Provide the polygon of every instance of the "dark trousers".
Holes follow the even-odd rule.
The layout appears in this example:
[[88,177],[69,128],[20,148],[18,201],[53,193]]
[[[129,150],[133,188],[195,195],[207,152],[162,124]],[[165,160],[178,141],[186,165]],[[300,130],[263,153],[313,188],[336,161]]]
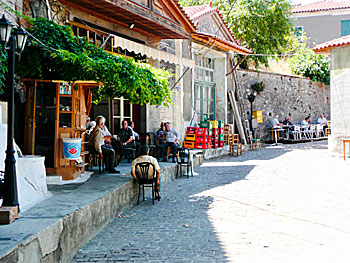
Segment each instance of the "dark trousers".
[[179,145],[173,142],[167,142],[165,143],[160,145],[161,155],[164,157],[166,157],[167,149],[169,147],[171,147],[172,152],[173,156],[173,161],[174,159],[176,154],[176,150],[178,146]]
[[114,168],[115,164],[115,151],[104,146],[101,146],[103,156],[105,165],[106,165],[106,169],[109,170],[113,168]]
[[[135,143],[129,143],[123,146],[121,142],[119,141],[115,141],[115,143],[112,143],[113,148],[117,151],[119,156],[118,163],[119,165],[119,161],[120,162],[123,155],[125,151],[125,149],[135,148],[133,149],[137,148],[136,147]],[[132,159],[132,156],[128,156],[129,159]]]

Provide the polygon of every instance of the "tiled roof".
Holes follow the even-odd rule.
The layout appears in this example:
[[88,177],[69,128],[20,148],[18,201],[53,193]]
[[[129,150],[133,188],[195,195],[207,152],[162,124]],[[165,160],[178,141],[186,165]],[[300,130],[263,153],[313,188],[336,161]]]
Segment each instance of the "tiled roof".
[[223,38],[213,34],[200,32],[198,32],[193,35],[195,35],[201,37],[207,38],[207,40],[212,39],[218,41],[227,45],[233,48],[238,51],[240,51],[245,54],[249,53],[253,52],[252,51],[238,44],[231,41],[229,41]]
[[198,18],[202,16],[213,12],[217,10],[217,9],[212,7],[208,4],[204,4],[204,5],[195,6],[185,7],[184,8],[185,13],[189,16],[192,21],[194,21],[198,19]]
[[223,21],[224,25],[236,43],[239,45],[238,41],[237,40],[228,26],[226,22],[219,11],[218,12],[217,8],[212,7],[211,4],[205,4],[203,5],[187,7],[183,7],[185,12],[189,17],[192,21],[192,22],[196,24],[196,20],[205,15],[210,13],[217,12],[217,13],[221,19]]
[[190,19],[190,16],[186,13],[185,8],[181,6],[178,0],[174,0],[174,1],[178,7],[184,15],[189,21],[194,28],[196,28],[196,27],[192,19]]
[[325,11],[341,9],[345,9],[350,8],[350,1],[346,1],[326,0],[322,0],[324,1],[320,1],[303,5],[293,5],[292,8],[292,12],[295,13],[315,12],[320,11]]
[[343,46],[350,45],[350,35],[349,35],[329,41],[326,42],[315,46],[313,50],[317,53],[327,52],[328,53],[331,47],[338,47]]

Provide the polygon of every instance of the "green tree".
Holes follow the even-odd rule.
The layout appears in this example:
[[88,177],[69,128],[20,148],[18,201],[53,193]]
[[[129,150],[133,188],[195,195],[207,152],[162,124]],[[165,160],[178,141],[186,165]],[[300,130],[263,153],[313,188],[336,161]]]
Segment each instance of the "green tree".
[[[230,28],[237,39],[241,38],[243,45],[251,49],[256,54],[280,54],[284,52],[284,48],[288,43],[290,39],[289,37],[291,33],[291,23],[288,18],[291,14],[291,6],[288,0],[228,0],[224,1],[218,0],[213,0],[213,6],[218,8]],[[261,62],[268,67],[268,56],[249,56],[248,60],[253,60],[257,67]],[[190,6],[208,3],[206,0],[181,0],[180,3],[185,6]]]
[[307,39],[304,35],[303,37],[298,39],[297,37],[294,38],[291,46],[289,46],[289,51],[292,55],[288,60],[289,65],[293,73],[309,78],[314,81],[318,81],[328,85],[330,84],[330,58],[326,55],[315,54],[311,48],[306,48]]

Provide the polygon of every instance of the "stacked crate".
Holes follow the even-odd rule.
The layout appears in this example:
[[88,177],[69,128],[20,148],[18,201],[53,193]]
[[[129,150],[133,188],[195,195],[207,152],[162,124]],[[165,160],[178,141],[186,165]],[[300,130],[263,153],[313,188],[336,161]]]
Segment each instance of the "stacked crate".
[[195,148],[196,134],[196,132],[197,128],[193,127],[188,127],[185,136],[184,147],[187,148]]
[[209,129],[208,130],[208,148],[212,148],[212,133],[213,123],[209,121],[201,121],[200,123],[200,127],[203,128]]
[[224,125],[224,140],[226,145],[228,145],[231,137],[233,136],[233,124],[228,124]]
[[210,137],[212,136],[209,136],[208,128],[197,128],[196,133],[196,143],[195,147],[198,149],[208,149],[209,145]]
[[219,137],[219,147],[223,147],[224,145],[224,121],[220,120],[218,121]]
[[208,128],[202,128],[188,127],[187,130],[185,137],[184,146],[186,148],[190,148],[207,149],[209,146],[211,142],[211,136],[209,136]]

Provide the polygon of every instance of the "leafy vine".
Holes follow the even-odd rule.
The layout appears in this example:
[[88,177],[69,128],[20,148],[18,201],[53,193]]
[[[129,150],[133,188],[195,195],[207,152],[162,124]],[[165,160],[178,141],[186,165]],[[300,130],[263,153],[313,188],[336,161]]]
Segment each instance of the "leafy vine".
[[109,53],[100,48],[88,43],[86,39],[74,36],[71,28],[66,25],[60,25],[50,20],[43,18],[37,18],[32,21],[32,26],[27,30],[36,38],[32,38],[27,46],[22,53],[17,72],[22,78],[59,79],[72,82],[79,80],[92,80],[102,84],[97,88],[93,89],[93,102],[98,103],[102,98],[107,97],[113,98],[122,96],[127,99],[132,103],[143,104],[149,103],[152,105],[163,105],[168,106],[171,101],[171,92],[168,86],[169,72],[163,69],[155,68],[148,64],[136,62],[133,58],[127,58]]

